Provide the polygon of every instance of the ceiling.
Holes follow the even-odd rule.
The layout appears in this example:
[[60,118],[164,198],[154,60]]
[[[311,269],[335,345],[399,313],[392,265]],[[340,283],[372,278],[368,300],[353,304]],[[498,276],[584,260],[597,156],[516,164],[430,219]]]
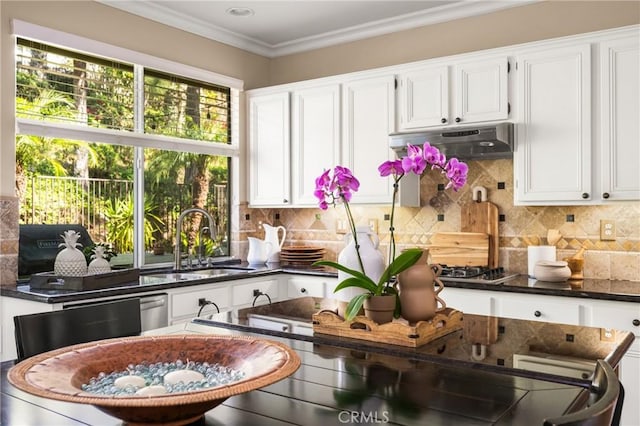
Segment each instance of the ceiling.
[[[363,1],[334,0],[316,1],[312,0],[280,1],[154,0],[96,0],[106,5],[217,41],[268,57],[276,57],[422,26],[491,12],[534,2],[539,0],[461,0]],[[226,12],[232,8],[249,8],[251,13],[247,16],[235,16]]]

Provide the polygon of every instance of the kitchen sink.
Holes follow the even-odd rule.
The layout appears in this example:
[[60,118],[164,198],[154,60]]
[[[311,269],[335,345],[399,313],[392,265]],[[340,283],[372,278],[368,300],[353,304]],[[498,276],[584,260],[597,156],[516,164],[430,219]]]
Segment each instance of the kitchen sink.
[[184,274],[188,274],[205,275],[206,277],[217,276],[221,276],[235,274],[240,274],[249,272],[255,270],[254,268],[243,267],[223,266],[217,267],[212,267],[205,269],[199,269],[192,272],[183,272]]
[[141,276],[145,282],[149,281],[154,283],[160,281],[165,282],[186,281],[204,279],[208,278],[212,275],[200,273],[178,272],[180,273],[157,273]]
[[158,272],[141,276],[141,283],[146,284],[156,284],[174,282],[181,282],[206,279],[209,279],[213,277],[218,277],[239,274],[243,274],[255,270],[254,268],[235,266],[215,266],[205,269],[189,270],[174,272]]

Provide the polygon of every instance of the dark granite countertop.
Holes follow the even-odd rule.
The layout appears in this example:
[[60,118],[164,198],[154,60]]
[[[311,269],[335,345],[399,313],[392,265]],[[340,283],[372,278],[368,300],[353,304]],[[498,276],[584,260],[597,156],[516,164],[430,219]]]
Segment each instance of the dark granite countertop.
[[308,297],[303,297],[239,310],[238,316],[214,316],[210,318],[195,318],[192,323],[272,335],[355,349],[365,350],[400,357],[474,368],[546,380],[557,380],[570,383],[586,383],[587,377],[559,378],[549,374],[515,368],[514,357],[529,356],[549,360],[594,362],[598,359],[605,359],[615,368],[635,339],[633,333],[618,330],[614,341],[608,342],[602,341],[600,328],[467,314],[463,314],[463,328],[446,335],[416,348],[316,333],[312,337],[250,326],[249,318],[252,314],[284,321],[291,320],[311,324],[313,314],[322,310],[336,311],[336,300]]
[[[370,351],[364,347],[352,348],[287,337],[259,334],[225,328],[204,327],[206,333],[247,335],[279,341],[293,348],[301,358],[301,366],[293,375],[266,387],[230,398],[208,412],[196,425],[257,425],[272,426],[301,425],[305,426],[354,424],[433,425],[505,426],[543,423],[543,419],[562,415],[573,407],[580,409],[589,394],[588,387],[534,379],[418,360]],[[49,400],[17,390],[5,378],[11,363],[2,363],[1,402],[1,424],[29,426],[49,424],[121,425],[120,421],[88,405]]]
[[[337,277],[336,271],[324,268],[298,267],[282,266],[276,263],[260,266],[251,266],[252,270],[239,270],[229,274],[184,281],[150,278],[149,274],[162,273],[161,269],[142,271],[139,281],[123,284],[118,287],[87,291],[51,290],[31,289],[27,283],[20,283],[15,287],[0,287],[0,295],[25,299],[46,303],[60,303],[99,298],[161,291],[167,289],[264,276],[280,273],[315,276]],[[590,279],[560,283],[551,283],[530,279],[525,275],[519,275],[515,279],[499,284],[472,283],[449,281],[445,282],[446,287],[518,293],[522,293],[631,302],[640,303],[640,282],[620,280]],[[231,264],[240,267],[250,267],[245,263],[235,263]],[[198,273],[197,269],[188,272]]]

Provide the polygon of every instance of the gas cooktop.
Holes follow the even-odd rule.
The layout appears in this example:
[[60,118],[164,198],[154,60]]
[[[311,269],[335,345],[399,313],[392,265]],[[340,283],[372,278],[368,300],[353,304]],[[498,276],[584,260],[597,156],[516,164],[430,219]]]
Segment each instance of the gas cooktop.
[[472,266],[462,267],[442,265],[442,271],[439,277],[443,282],[450,281],[475,283],[494,284],[500,284],[515,278],[519,275],[506,272],[502,267],[495,268],[483,267],[470,267]]

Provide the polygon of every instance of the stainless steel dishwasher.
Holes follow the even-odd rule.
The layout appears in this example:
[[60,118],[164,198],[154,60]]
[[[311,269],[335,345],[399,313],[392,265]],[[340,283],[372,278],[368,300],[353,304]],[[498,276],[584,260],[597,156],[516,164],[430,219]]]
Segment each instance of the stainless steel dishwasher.
[[137,297],[128,297],[94,300],[96,301],[65,304],[63,308],[68,308],[91,305],[91,304],[100,303],[112,300],[120,300],[129,298],[134,299],[139,299],[140,304],[141,322],[141,328],[142,332],[168,326],[168,296],[165,292]]

